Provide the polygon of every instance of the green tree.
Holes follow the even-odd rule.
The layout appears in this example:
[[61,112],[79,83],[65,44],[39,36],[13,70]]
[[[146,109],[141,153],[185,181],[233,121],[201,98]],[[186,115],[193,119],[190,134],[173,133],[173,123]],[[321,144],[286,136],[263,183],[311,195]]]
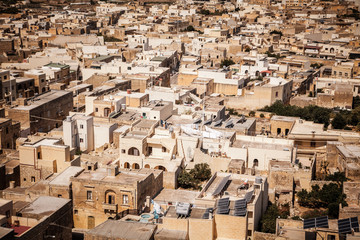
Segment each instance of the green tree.
[[231,59],[224,59],[223,61],[222,59],[220,66],[221,68],[225,66],[226,67],[230,66],[231,65],[235,64],[235,62]]
[[196,31],[194,27],[191,25],[189,25],[186,29],[186,31],[190,32],[195,31]]
[[343,114],[337,113],[331,122],[333,128],[336,129],[343,129],[346,125],[346,121],[344,117],[341,115]]
[[255,115],[255,111],[250,111],[249,114],[250,117],[254,117]]
[[206,181],[210,179],[211,177],[211,170],[208,164],[206,163],[201,163],[199,164],[195,164],[194,168],[190,170],[190,174],[193,178],[193,179],[201,181]]
[[283,218],[287,218],[289,215],[289,205],[282,205],[280,209],[276,204],[273,204],[269,202],[269,205],[267,209],[260,222],[261,227],[261,231],[267,233],[275,233],[276,229],[276,220],[278,217]]
[[183,188],[193,188],[195,183],[195,181],[191,174],[185,169],[183,169],[179,175],[177,181],[178,179],[179,186]]

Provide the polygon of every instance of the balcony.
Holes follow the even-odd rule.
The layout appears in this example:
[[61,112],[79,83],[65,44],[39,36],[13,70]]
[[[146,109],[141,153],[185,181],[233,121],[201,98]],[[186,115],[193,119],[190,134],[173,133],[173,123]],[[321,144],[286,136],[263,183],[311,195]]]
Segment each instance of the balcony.
[[114,204],[104,203],[102,205],[104,210],[108,211],[112,211],[117,212],[118,208],[118,204]]

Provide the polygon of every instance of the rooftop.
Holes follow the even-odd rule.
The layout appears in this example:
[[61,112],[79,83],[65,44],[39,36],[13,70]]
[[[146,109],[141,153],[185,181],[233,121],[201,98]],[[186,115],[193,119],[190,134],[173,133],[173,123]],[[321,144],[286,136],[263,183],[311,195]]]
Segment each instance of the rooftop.
[[39,95],[27,102],[28,105],[22,106],[18,106],[12,109],[17,110],[21,110],[28,111],[34,109],[50,102],[57,99],[66,96],[64,95],[72,94],[71,92],[60,90],[52,90],[43,94]]
[[157,226],[155,224],[151,224],[136,222],[131,222],[111,220],[108,220],[103,223],[92,229],[87,232],[86,235],[103,237],[108,238],[110,237],[116,239],[147,240],[151,239],[155,231]]
[[94,171],[84,171],[78,175],[79,176],[72,178],[78,180],[97,181],[110,182],[114,184],[132,185],[147,178],[151,173],[146,172],[142,173],[138,171],[123,171],[119,172],[116,176],[109,176],[106,168],[100,168]]
[[79,174],[84,170],[82,167],[71,166],[67,168],[62,172],[55,177],[49,184],[52,185],[65,186],[69,186],[71,183],[70,178]]
[[35,200],[27,206],[20,211],[23,217],[33,217],[39,219],[40,219],[45,216],[49,216],[70,202],[72,200],[61,198],[59,198],[47,196],[40,196]]

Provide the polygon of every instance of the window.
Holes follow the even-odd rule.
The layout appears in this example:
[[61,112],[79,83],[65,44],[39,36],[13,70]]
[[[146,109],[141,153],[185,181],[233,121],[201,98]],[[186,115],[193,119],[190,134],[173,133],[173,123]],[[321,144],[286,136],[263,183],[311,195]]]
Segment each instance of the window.
[[35,182],[35,177],[33,175],[31,178],[31,182]]
[[125,149],[121,149],[121,153],[124,153],[122,154],[126,153],[126,150]]
[[166,152],[166,147],[162,147],[162,152]]
[[87,191],[87,200],[92,200],[92,191]]
[[6,128],[6,134],[10,133],[9,132],[9,128],[7,126]]
[[123,202],[122,200],[123,204],[128,204],[128,195],[123,195]]
[[83,124],[80,124],[80,129],[83,129],[84,128]]
[[78,214],[78,210],[74,210],[74,214],[78,215],[76,214]]
[[131,67],[127,67],[127,70],[131,70]]
[[28,180],[25,178],[22,180],[25,182]]
[[310,145],[311,143],[311,147],[316,147],[316,142],[315,141],[311,141]]
[[6,211],[6,217],[9,218],[10,216],[10,210]]
[[81,138],[79,139],[80,143],[83,143],[84,142],[83,138]]
[[276,91],[275,96],[278,97],[278,92],[277,93]]
[[87,167],[89,171],[93,168],[90,166]]
[[260,165],[259,164],[259,163],[258,159],[254,159],[253,163],[253,167]]
[[335,235],[330,234],[327,236],[327,240],[335,240],[336,239]]
[[95,112],[98,112],[98,108],[95,108]]
[[40,159],[41,157],[41,153],[39,151],[37,154],[37,158]]
[[4,78],[5,81],[7,79],[7,75],[5,75]]
[[60,194],[58,194],[58,198],[62,198],[62,195]]
[[45,80],[43,79],[41,79],[42,84]]

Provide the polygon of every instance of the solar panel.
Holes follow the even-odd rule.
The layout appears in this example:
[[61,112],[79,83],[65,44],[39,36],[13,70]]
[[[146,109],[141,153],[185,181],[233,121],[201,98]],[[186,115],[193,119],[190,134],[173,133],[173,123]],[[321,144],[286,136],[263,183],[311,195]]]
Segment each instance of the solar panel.
[[223,120],[221,120],[223,119],[219,120],[216,122],[215,122],[214,126],[218,126],[221,125]]
[[226,185],[231,175],[229,175],[227,176],[221,180],[221,181],[212,195],[213,196],[217,195],[221,193],[223,189]]
[[250,202],[253,195],[253,191],[254,193],[253,189],[252,191],[246,193],[245,195],[245,199],[248,204]]
[[222,207],[218,207],[217,212],[217,214],[228,214],[230,210],[228,207],[224,207],[220,206]]
[[239,199],[241,200],[237,200],[236,199],[234,208],[237,209],[246,208],[247,206],[246,199]]
[[193,123],[193,124],[197,124],[201,122],[202,121],[201,118],[196,119]]
[[356,217],[352,217],[354,218],[350,218],[338,220],[338,230],[340,234],[351,234],[353,230],[356,232],[360,231],[359,230],[359,225],[358,218]]
[[234,213],[234,216],[246,216],[247,210],[245,209],[236,209]]
[[315,228],[320,228],[318,227],[325,228],[329,228],[328,220],[328,216],[323,216],[321,217],[309,219],[305,219],[303,223],[304,225],[304,229]]
[[212,119],[210,119],[206,121],[205,120],[204,125],[208,125],[208,124],[212,123]]
[[322,216],[324,217],[319,217],[315,219],[316,223],[316,227],[327,228],[329,228],[328,220],[328,216]]
[[304,219],[303,223],[303,227],[304,229],[315,228],[316,224],[315,226],[315,218],[311,218],[313,219]]
[[217,205],[219,207],[228,207],[230,203],[229,198],[221,198],[223,199],[219,199]]
[[209,212],[205,212],[202,217],[202,219],[209,219]]
[[351,227],[353,228],[355,232],[359,232],[359,226],[358,217],[352,217],[354,218],[350,218],[351,223]]

